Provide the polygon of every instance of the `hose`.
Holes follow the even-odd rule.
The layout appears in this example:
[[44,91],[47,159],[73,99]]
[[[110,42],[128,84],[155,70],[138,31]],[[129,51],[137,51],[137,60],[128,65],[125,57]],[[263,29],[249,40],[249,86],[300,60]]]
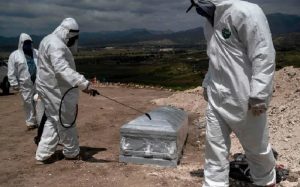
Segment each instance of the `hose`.
[[[63,124],[61,116],[61,110],[63,101],[66,95],[72,90],[76,88],[78,88],[78,85],[67,90],[64,94],[61,100],[59,110],[59,120],[62,127],[67,128],[72,128],[76,121],[78,113],[78,104],[76,104],[76,111],[75,116],[73,122],[69,125],[67,126]],[[116,100],[104,95],[99,93],[97,90],[92,90],[94,91],[90,94],[93,96],[99,95],[110,100],[115,102],[121,105],[136,111],[145,115],[150,119],[148,120],[152,120],[151,117],[148,113],[145,113],[137,109],[120,102]]]
[[72,90],[78,88],[78,86],[74,86],[76,87],[72,87],[67,90],[64,94],[61,100],[59,108],[59,119],[61,126],[68,129],[68,128],[72,128],[74,125],[76,121],[78,113],[78,104],[76,104],[76,110],[74,119],[71,124],[67,126],[63,124],[61,116],[61,110],[63,101],[66,95]]

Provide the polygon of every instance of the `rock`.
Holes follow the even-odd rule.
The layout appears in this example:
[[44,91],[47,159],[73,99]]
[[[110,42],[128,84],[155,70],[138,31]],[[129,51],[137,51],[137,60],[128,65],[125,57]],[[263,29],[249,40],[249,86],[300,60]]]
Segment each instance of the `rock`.
[[155,177],[159,176],[159,174],[154,172],[149,174],[151,176],[155,176]]
[[300,177],[298,173],[290,172],[287,180],[290,182],[297,182],[298,184],[298,178]]
[[295,77],[296,73],[297,72],[290,72],[289,71],[288,76],[291,78]]
[[280,186],[283,187],[297,187],[298,183],[299,182],[294,182],[284,181],[280,183]]
[[279,107],[279,111],[282,112],[286,110],[287,108],[287,106],[283,106],[285,105]]
[[[300,168],[294,168],[289,171],[292,173],[298,173],[300,175]],[[299,177],[300,177],[300,176],[299,176]]]

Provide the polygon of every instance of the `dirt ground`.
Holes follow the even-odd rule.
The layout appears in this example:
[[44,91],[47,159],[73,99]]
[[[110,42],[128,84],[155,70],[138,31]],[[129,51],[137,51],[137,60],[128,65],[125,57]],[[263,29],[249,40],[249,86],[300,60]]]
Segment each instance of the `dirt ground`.
[[[136,86],[129,88],[122,86],[111,86],[99,87],[101,93],[119,101],[130,105],[144,111],[149,111],[161,105],[172,105],[183,109],[189,113],[189,135],[180,165],[176,168],[166,168],[155,166],[118,163],[119,149],[119,130],[121,126],[140,115],[133,111],[110,101],[102,97],[90,97],[81,93],[79,105],[79,114],[77,122],[81,149],[85,157],[84,161],[68,161],[63,159],[49,165],[36,165],[34,158],[36,147],[32,140],[37,131],[26,131],[22,106],[20,95],[15,94],[7,96],[0,96],[0,186],[100,186],[137,187],[170,186],[174,187],[201,186],[203,178],[203,168],[205,125],[205,114],[206,102],[202,99],[202,87],[182,92],[173,92]],[[272,145],[280,154],[276,164],[282,164],[290,170],[290,175],[286,181],[280,183],[279,187],[300,187],[300,153],[299,149],[300,143],[300,68],[287,67],[277,72],[276,71],[273,97],[268,110],[270,135],[270,141]],[[241,146],[233,133],[231,154],[242,152]],[[251,186],[231,180],[231,187]]]
[[[199,128],[192,124],[196,116],[190,114],[189,135],[181,163],[177,168],[164,168],[155,166],[126,164],[118,162],[119,150],[119,130],[122,125],[140,115],[133,111],[110,101],[102,97],[90,97],[84,94],[81,94],[79,105],[79,113],[77,123],[81,149],[86,157],[85,161],[75,161],[59,160],[52,164],[48,165],[36,165],[34,157],[37,146],[33,143],[33,138],[36,134],[36,130],[32,131],[27,131],[25,126],[23,109],[20,95],[14,94],[7,96],[0,96],[0,186],[112,186],[124,187],[159,186],[200,186],[202,180],[203,156],[203,140],[203,134],[201,135]],[[139,89],[116,87],[106,87],[98,89],[104,94],[111,97],[121,102],[128,104],[144,111],[149,111],[157,106],[151,103],[151,100],[170,96],[172,92],[155,89]],[[57,150],[61,150],[60,146]]]

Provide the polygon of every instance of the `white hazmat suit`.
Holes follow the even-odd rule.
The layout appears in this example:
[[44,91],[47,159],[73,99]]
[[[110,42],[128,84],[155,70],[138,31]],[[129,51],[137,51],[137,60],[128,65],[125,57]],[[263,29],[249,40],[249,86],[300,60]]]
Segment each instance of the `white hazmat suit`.
[[[67,45],[69,39],[79,34],[79,28],[77,22],[72,18],[65,18],[53,33],[47,36],[41,41],[39,49],[39,58],[37,81],[37,90],[45,107],[45,113],[47,117],[40,143],[39,143],[36,154],[36,159],[39,161],[44,161],[49,158],[55,152],[58,142],[64,146],[63,153],[66,158],[73,158],[77,156],[80,151],[76,127],[66,129],[61,126],[59,120],[59,106],[63,95],[69,88],[77,86],[81,91],[88,87],[89,83],[82,74],[77,73],[74,60],[72,53]],[[62,119],[64,123],[67,122],[71,123],[75,117],[76,105],[78,101],[79,91],[78,89],[74,89],[68,93],[68,94],[64,100],[64,105],[62,109]],[[78,32],[72,32],[72,30],[78,31]]]
[[[23,51],[23,47],[24,41],[28,40],[32,41],[31,37],[27,34],[23,33],[20,36],[19,40],[18,49],[13,52],[10,56],[8,62],[8,79],[12,87],[17,88],[20,90],[24,104],[24,106],[26,122],[27,127],[31,127],[36,125],[35,106],[34,102],[33,97],[35,93],[35,84],[32,82],[30,73],[29,72],[27,62],[25,55]],[[38,51],[35,49],[33,49],[33,58],[35,65],[37,65],[37,61]]]
[[204,174],[205,178],[203,187],[224,187],[229,186],[229,163],[228,159],[231,142],[230,135],[232,131],[237,135],[244,149],[250,168],[250,172],[255,184],[262,186],[275,184],[275,160],[269,143],[267,121],[267,116],[264,111],[259,115],[254,115],[248,105],[255,107],[255,104],[263,104],[263,106],[268,106],[272,92],[275,67],[275,52],[270,31],[267,20],[262,10],[256,5],[248,2],[237,0],[208,0],[216,6],[214,17],[214,26],[207,20],[204,30],[205,37],[207,41],[207,53],[210,59],[208,71],[202,85],[207,91],[208,98],[206,139],[205,162]]

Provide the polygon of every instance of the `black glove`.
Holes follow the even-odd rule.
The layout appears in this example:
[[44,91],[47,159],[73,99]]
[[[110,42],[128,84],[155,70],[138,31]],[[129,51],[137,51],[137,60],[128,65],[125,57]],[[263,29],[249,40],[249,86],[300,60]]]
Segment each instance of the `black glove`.
[[100,94],[97,90],[93,89],[91,89],[89,94],[94,97],[97,95],[101,95]]
[[101,95],[100,94],[96,89],[95,90],[91,84],[88,84],[87,88],[83,90],[81,90],[85,93],[90,95],[91,96]]

